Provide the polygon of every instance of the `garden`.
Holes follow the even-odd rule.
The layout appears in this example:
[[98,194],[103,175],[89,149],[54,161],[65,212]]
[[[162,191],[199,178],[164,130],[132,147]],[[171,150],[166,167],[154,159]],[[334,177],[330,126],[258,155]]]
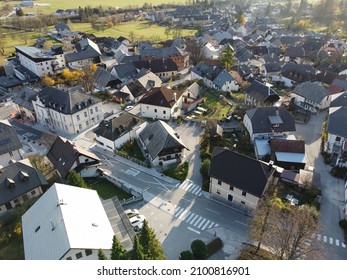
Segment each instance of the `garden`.
[[105,200],[111,198],[115,196],[117,196],[118,200],[122,200],[131,198],[133,196],[132,195],[122,190],[122,189],[111,182],[103,178],[97,178],[99,179],[90,180],[86,180],[87,183],[90,189],[96,190],[101,198]]

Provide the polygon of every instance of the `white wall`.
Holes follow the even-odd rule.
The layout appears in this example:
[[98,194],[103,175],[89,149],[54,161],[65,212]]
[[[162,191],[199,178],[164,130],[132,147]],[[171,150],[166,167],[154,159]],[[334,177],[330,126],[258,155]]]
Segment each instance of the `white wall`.
[[[91,249],[92,253],[91,255],[87,256],[86,253],[86,249],[70,249],[65,255],[60,258],[63,260],[67,260],[70,258],[73,260],[98,260],[98,249]],[[111,250],[107,248],[101,248],[106,256],[109,258],[110,258],[111,252]],[[76,254],[77,254],[80,253],[82,254],[82,257],[78,259],[77,258]]]
[[9,161],[11,160],[15,160],[17,161],[22,159],[22,157],[19,151],[20,150],[14,150],[10,153],[7,153],[0,155],[0,165],[3,167],[5,167],[9,165]]
[[173,107],[171,108],[164,107],[151,105],[147,104],[140,104],[141,116],[143,117],[156,119],[169,120],[174,112],[175,108],[181,108],[182,106],[182,95],[177,101]]

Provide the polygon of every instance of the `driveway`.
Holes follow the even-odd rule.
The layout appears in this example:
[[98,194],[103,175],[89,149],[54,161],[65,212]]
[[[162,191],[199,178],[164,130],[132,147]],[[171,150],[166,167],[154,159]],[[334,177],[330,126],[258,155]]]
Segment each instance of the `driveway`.
[[322,124],[325,120],[327,115],[327,110],[323,110],[318,115],[313,115],[307,124],[296,124],[296,136],[305,140],[305,149],[307,160],[307,166],[313,166],[316,172],[320,174],[322,195],[320,214],[322,227],[321,234],[319,237],[325,244],[328,259],[347,259],[347,250],[341,250],[341,248],[345,248],[343,242],[343,233],[338,224],[338,223],[341,218],[341,211],[343,207],[344,197],[344,182],[341,180],[331,176],[329,172],[331,168],[329,165],[324,164],[323,158],[320,153],[321,138]]

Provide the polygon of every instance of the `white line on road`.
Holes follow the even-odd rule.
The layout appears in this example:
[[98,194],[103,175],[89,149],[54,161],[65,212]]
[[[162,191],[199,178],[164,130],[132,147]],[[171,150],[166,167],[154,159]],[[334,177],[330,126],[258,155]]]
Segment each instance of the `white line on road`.
[[210,222],[210,220],[208,220],[202,228],[202,230],[205,230],[208,226]]
[[329,238],[329,243],[332,244],[333,244],[333,240],[334,241],[332,237]]
[[186,220],[187,224],[195,215],[194,213],[190,213],[192,214],[188,217],[190,218],[186,217],[189,219]]
[[166,187],[164,187],[166,186],[162,184],[157,178],[153,177],[152,178],[158,182],[163,188],[170,192],[172,191]]
[[346,248],[346,244],[345,246],[344,242],[341,242],[341,246],[344,248]]
[[183,217],[184,216],[185,216],[188,211],[189,210],[184,210],[178,217],[178,219],[182,219]]
[[196,185],[190,192],[194,194],[197,192],[195,191],[199,191],[200,187],[201,186]]
[[194,226],[198,226],[197,225],[202,218],[201,215],[198,220],[194,223]]
[[239,221],[236,220],[234,221],[245,226],[249,227],[249,225]]
[[339,240],[337,238],[335,241],[336,246],[339,246]]
[[190,224],[194,223],[194,221],[200,216],[196,215],[191,221]]
[[188,227],[188,229],[198,234],[200,234],[200,231],[198,231],[192,228]]
[[208,208],[205,209],[213,213],[220,215],[221,213],[215,211]]
[[206,220],[206,218],[204,218],[197,227],[200,228]]
[[184,210],[184,208],[182,208],[176,212],[174,216],[176,219]]
[[181,184],[179,183],[177,183],[176,186],[177,187]]
[[327,236],[324,236],[323,239],[324,242],[327,243]]
[[209,225],[208,229],[209,227],[209,229],[213,227],[215,223],[213,222]]
[[113,164],[103,155],[102,155],[107,162],[113,167]]
[[318,241],[321,241],[322,238],[321,234],[318,234],[317,237]]
[[192,213],[190,211],[186,212],[183,216],[181,215],[183,217],[179,217],[183,220],[181,221],[185,221],[185,219]]

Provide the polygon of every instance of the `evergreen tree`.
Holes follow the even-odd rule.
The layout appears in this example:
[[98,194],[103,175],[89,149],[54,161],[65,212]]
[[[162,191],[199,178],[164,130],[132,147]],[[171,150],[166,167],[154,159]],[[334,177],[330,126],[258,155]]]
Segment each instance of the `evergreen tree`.
[[78,174],[75,170],[71,170],[68,175],[67,180],[67,184],[74,186],[80,187],[83,188],[89,188],[88,186],[80,174]]
[[195,239],[191,244],[191,249],[195,259],[198,260],[203,260],[207,258],[207,247],[205,243],[201,240],[199,239]]
[[165,259],[164,252],[163,254],[163,249],[159,241],[158,241],[154,232],[149,226],[147,221],[145,219],[143,226],[140,236],[140,242],[142,246],[144,255],[146,259],[151,260],[161,260]]
[[99,248],[98,253],[98,260],[108,260],[108,259],[101,248],[100,250]]
[[131,259],[134,260],[145,260],[145,257],[142,246],[140,243],[138,236],[135,236],[133,247],[133,249],[131,253]]
[[234,50],[230,44],[228,43],[224,50],[223,51],[220,59],[223,64],[224,64],[225,70],[229,71],[231,68],[234,62]]
[[126,251],[124,247],[118,240],[114,234],[112,242],[111,255],[111,260],[127,260],[128,258],[127,252]]

